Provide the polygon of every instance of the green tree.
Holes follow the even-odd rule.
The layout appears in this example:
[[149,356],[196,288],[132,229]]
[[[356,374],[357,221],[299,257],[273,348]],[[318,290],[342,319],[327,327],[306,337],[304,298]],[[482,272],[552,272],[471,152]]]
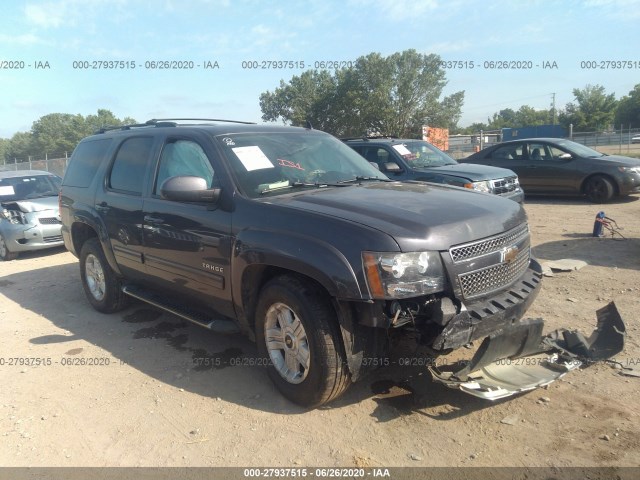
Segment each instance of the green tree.
[[359,135],[375,133],[405,137],[420,137],[423,123],[433,127],[455,127],[459,119],[465,92],[457,92],[440,100],[443,89],[446,85],[445,73],[440,64],[440,57],[436,55],[423,55],[411,49],[384,57],[377,52],[358,58],[353,66],[337,70],[333,73],[323,70],[310,70],[292,78],[288,83],[281,81],[280,86],[272,92],[267,91],[260,95],[260,104],[264,121],[279,121],[299,125],[308,120],[316,127],[338,136]]
[[83,119],[81,115],[77,115],[58,113],[54,113],[43,116],[33,123],[31,130],[35,152],[41,155],[57,156],[72,152],[75,146],[82,137],[82,129]]
[[527,105],[523,105],[516,111],[509,108],[501,110],[488,119],[487,129],[494,130],[505,128],[517,128],[529,126],[534,126],[548,124],[552,122],[552,113],[548,109],[537,110]]
[[263,113],[262,118],[266,121],[275,121],[280,119],[291,124],[300,126],[309,120],[316,129],[329,130],[332,123],[332,109],[331,100],[336,92],[335,78],[327,71],[309,70],[304,72],[299,76],[294,76],[287,85],[282,79],[280,85],[274,92],[263,92],[260,97],[260,106]]
[[8,142],[4,149],[4,154],[0,149],[0,159],[7,158],[9,164],[16,159],[24,161],[31,157],[35,159],[41,159],[47,156],[51,157],[55,156],[70,155],[75,147],[81,139],[93,133],[100,128],[111,126],[120,126],[126,124],[136,124],[135,120],[129,117],[122,120],[118,119],[111,111],[104,109],[99,109],[96,115],[89,115],[85,117],[79,114],[53,113],[41,117],[33,123],[30,131],[16,133]]
[[573,94],[575,98],[575,102],[568,103],[559,116],[560,122],[563,126],[567,127],[572,123],[574,131],[604,130],[612,126],[617,106],[617,101],[614,94],[606,94],[604,86],[599,85],[587,85],[582,89],[573,89]]
[[9,139],[0,138],[0,163],[5,164],[6,162],[6,156],[8,152],[10,143]]
[[16,132],[9,141],[9,145],[5,154],[8,163],[27,161],[34,151],[32,134],[28,132]]
[[83,133],[82,138],[93,133],[101,128],[113,126],[119,126],[138,123],[133,119],[127,116],[122,120],[119,119],[109,110],[99,108],[96,115],[87,115],[83,120],[82,127]]
[[619,100],[617,108],[615,112],[615,126],[624,125],[624,128],[640,128],[640,84],[637,84],[632,91],[629,92],[629,95],[623,97]]

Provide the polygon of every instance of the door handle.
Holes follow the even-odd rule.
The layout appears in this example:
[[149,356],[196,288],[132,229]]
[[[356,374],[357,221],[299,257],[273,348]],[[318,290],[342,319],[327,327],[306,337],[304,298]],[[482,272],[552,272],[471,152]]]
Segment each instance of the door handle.
[[110,209],[109,205],[105,202],[104,201],[99,204],[96,205],[95,208],[99,213],[105,213]]
[[144,221],[149,223],[156,224],[160,224],[164,223],[164,219],[162,218],[145,215],[144,217]]

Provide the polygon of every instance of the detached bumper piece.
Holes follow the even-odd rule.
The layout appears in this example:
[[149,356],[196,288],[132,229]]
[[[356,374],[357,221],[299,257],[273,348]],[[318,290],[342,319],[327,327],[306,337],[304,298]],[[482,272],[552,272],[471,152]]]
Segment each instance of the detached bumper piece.
[[587,340],[580,332],[559,329],[543,337],[542,332],[544,321],[540,319],[527,319],[512,327],[486,337],[471,360],[465,367],[456,371],[443,371],[434,367],[428,367],[434,380],[447,386],[484,399],[493,400],[499,399],[547,385],[582,365],[588,365],[594,362],[604,360],[622,351],[624,346],[625,326],[615,304],[611,303],[597,311],[597,328]]

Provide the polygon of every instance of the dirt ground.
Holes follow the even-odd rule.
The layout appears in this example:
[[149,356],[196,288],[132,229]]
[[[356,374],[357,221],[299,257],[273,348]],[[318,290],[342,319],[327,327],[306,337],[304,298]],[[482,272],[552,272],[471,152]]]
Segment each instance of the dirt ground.
[[[429,373],[419,368],[383,368],[353,387],[344,396],[322,409],[306,411],[285,401],[274,388],[262,368],[241,364],[256,355],[255,345],[242,336],[221,337],[139,303],[118,314],[104,315],[95,312],[85,300],[79,278],[77,259],[61,249],[25,255],[14,261],[0,264],[0,465],[5,466],[532,466],[638,466],[640,457],[640,378],[620,375],[621,370],[602,363],[571,373],[548,387],[497,402],[484,401],[431,382]],[[595,311],[614,300],[627,326],[626,347],[616,360],[627,366],[640,366],[640,198],[634,197],[600,207],[577,198],[527,199],[526,209],[529,215],[535,254],[542,260],[573,258],[589,262],[583,269],[545,278],[543,289],[528,316],[546,319],[545,332],[564,327],[591,333],[596,323]],[[623,227],[626,241],[590,238],[595,213],[602,209]]]

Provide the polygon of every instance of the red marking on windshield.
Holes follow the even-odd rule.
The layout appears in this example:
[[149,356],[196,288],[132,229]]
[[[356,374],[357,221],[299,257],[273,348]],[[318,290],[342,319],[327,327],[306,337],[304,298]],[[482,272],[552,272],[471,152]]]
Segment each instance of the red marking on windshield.
[[291,161],[283,159],[278,159],[278,165],[283,167],[294,168],[300,170],[306,170],[302,167],[301,167],[300,163],[295,163]]

